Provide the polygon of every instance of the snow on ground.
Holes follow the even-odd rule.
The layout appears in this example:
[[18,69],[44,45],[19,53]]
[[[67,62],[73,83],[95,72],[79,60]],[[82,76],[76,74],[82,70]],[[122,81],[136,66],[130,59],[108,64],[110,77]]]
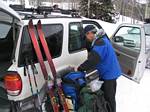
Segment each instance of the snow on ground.
[[128,79],[123,76],[120,77],[117,82],[117,91],[116,95],[117,107],[117,112],[150,112],[150,86],[149,88],[150,84],[150,70],[146,69],[143,77],[140,83],[141,84],[138,84]]

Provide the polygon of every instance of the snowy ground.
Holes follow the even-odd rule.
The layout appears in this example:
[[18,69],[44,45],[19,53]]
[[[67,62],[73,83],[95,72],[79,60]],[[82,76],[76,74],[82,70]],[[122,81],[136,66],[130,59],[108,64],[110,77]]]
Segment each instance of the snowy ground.
[[117,112],[150,112],[150,74],[150,70],[145,70],[145,72],[140,84],[138,84],[124,77],[123,76],[118,79],[117,90],[116,101],[117,99]]

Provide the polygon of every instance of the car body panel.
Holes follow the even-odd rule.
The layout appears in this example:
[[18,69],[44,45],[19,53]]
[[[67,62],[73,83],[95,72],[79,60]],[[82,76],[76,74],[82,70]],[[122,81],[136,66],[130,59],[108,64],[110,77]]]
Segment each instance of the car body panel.
[[[63,41],[62,52],[60,56],[56,58],[53,59],[56,69],[58,72],[66,69],[70,67],[76,67],[80,65],[87,57],[87,51],[84,49],[81,50],[73,53],[69,53],[68,50],[69,27],[69,23],[73,22],[77,22],[81,23],[81,19],[74,19],[60,18],[56,18],[54,19],[41,19],[41,21],[42,25],[47,24],[62,24],[63,26]],[[30,96],[32,96],[31,90],[28,88],[30,88],[30,84],[27,76],[24,76],[24,67],[18,67],[18,63],[17,63],[19,59],[18,60],[20,46],[22,35],[23,34],[20,34],[17,46],[16,54],[16,61],[9,70],[13,70],[17,71],[20,75],[21,77],[23,82],[23,86],[22,91],[18,96],[12,96],[8,95],[8,97],[10,100],[19,101],[27,98]],[[38,74],[36,74],[36,78],[38,83],[37,82],[38,88],[40,91],[45,84],[45,81],[40,67],[38,62],[35,64],[37,71],[38,69]],[[34,94],[36,94],[36,89],[34,81],[33,74],[31,68],[31,66],[29,66],[29,70],[31,74],[31,81],[33,88]],[[45,63],[48,73],[48,75],[52,75],[47,61],[45,61]],[[23,27],[27,26],[29,21],[30,20],[23,20],[23,26],[21,29],[21,33],[22,31]],[[34,25],[36,25],[39,19],[34,19],[33,22]],[[14,69],[17,68],[17,70]]]

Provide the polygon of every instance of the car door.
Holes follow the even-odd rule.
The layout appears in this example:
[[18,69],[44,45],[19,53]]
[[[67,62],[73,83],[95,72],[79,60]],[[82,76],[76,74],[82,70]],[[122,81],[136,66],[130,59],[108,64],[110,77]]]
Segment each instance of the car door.
[[139,25],[128,25],[122,24],[124,25],[120,25],[118,29],[116,31],[111,39],[112,43],[112,44],[114,48],[120,64],[124,76],[125,76],[129,78],[134,81],[138,82],[139,83],[143,75],[144,69],[145,71],[146,60],[147,58],[145,52],[145,34],[143,28]]
[[68,63],[68,64],[73,67],[77,67],[78,66],[82,63],[87,59],[87,51],[84,47],[83,44],[84,46],[83,33],[83,28],[81,22],[82,21],[77,21],[73,22],[69,22],[68,29],[69,34],[68,37],[69,35],[68,40],[68,49],[67,58],[70,60],[66,62]]

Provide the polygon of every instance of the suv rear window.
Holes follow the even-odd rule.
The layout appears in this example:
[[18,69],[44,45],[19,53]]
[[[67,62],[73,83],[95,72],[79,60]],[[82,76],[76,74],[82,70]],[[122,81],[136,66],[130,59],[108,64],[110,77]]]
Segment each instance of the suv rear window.
[[6,72],[9,67],[10,67],[12,63],[12,59],[14,59],[15,54],[16,44],[18,40],[18,36],[20,32],[20,26],[15,25],[15,27],[11,26],[13,25],[5,22],[0,22],[0,78],[3,77],[3,76]]
[[[63,26],[60,24],[51,24],[49,25],[43,25],[42,28],[45,35],[46,40],[50,51],[53,58],[59,57],[61,54],[62,49],[63,37]],[[20,66],[24,65],[25,61],[24,62],[25,58],[26,55],[30,56],[30,57],[34,63],[37,63],[38,62],[33,46],[31,42],[31,39],[30,39],[27,27],[28,26],[24,27],[22,36],[21,47],[19,59],[20,59],[19,62],[19,66]],[[39,41],[40,46],[44,59],[45,61],[46,59],[45,54],[40,42]],[[37,33],[35,30],[36,34],[37,36]]]
[[0,20],[1,22],[4,21],[2,22],[12,23],[13,19],[14,18],[3,11],[1,9],[0,14]]
[[0,23],[0,39],[4,39],[8,37],[7,36],[12,27],[11,25],[5,24]]

